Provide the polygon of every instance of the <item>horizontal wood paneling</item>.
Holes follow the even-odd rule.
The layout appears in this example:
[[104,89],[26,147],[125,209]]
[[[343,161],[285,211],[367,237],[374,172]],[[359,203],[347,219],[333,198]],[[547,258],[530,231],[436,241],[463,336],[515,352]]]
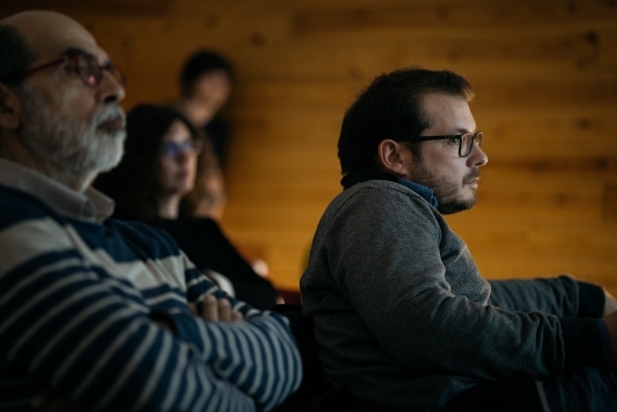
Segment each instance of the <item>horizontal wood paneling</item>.
[[463,24],[468,27],[484,26],[497,29],[507,26],[521,27],[548,24],[564,24],[585,21],[613,21],[617,16],[617,12],[610,2],[598,0],[576,0],[576,1],[542,2],[544,1],[469,5],[464,2],[452,5],[397,7],[390,7],[381,3],[375,3],[370,7],[363,7],[340,11],[318,11],[298,12],[294,17],[294,28],[296,32],[301,33],[336,31],[361,31],[395,27],[402,27],[410,29],[439,26],[460,28]]
[[606,0],[434,0],[430,2],[418,0],[207,0],[112,0],[98,4],[68,0],[35,1],[30,3],[1,2],[0,17],[31,6],[53,8],[71,14],[85,25],[129,77],[126,109],[141,101],[170,101],[177,95],[177,74],[184,58],[196,48],[215,47],[229,56],[237,66],[238,78],[228,113],[235,128],[227,173],[229,202],[224,219],[225,229],[235,241],[269,262],[273,279],[280,287],[296,288],[317,223],[328,202],[341,191],[336,146],[342,115],[359,91],[380,73],[413,64],[436,69],[448,68],[466,76],[473,84],[477,95],[471,106],[479,128],[485,132],[484,148],[490,157],[480,180],[478,205],[471,211],[446,217],[450,225],[466,240],[483,274],[490,278],[547,276],[565,271],[604,284],[617,295],[617,49],[617,4]]

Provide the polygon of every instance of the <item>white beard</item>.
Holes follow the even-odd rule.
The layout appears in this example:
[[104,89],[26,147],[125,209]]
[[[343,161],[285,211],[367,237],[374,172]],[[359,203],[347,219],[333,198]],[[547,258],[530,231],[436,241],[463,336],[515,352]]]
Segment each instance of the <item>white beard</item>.
[[24,85],[18,92],[24,105],[25,122],[20,131],[20,138],[43,172],[52,178],[79,191],[84,190],[98,173],[109,170],[118,164],[123,154],[123,145],[126,134],[124,128],[112,130],[100,127],[103,123],[119,116],[124,120],[125,116],[121,107],[116,104],[108,104],[96,115],[90,124],[84,122],[78,123],[73,119],[56,115],[38,94]]

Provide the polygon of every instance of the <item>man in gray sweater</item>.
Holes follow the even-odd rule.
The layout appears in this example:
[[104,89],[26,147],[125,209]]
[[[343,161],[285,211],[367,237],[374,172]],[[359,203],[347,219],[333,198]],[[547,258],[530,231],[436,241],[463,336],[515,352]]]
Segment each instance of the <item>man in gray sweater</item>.
[[320,221],[313,242],[308,266],[301,280],[304,314],[313,318],[325,376],[334,385],[347,385],[355,410],[435,410],[456,405],[466,394],[485,393],[477,390],[521,371],[530,371],[543,377],[546,395],[553,410],[617,410],[617,373],[609,370],[617,365],[617,304],[601,287],[563,276],[551,279],[490,281],[483,279],[464,241],[451,231],[442,215],[467,210],[475,205],[480,167],[487,163],[487,155],[481,150],[482,132],[477,131],[468,103],[474,94],[469,82],[454,73],[413,68],[382,75],[363,91],[345,115],[338,146],[345,190],[332,201]]

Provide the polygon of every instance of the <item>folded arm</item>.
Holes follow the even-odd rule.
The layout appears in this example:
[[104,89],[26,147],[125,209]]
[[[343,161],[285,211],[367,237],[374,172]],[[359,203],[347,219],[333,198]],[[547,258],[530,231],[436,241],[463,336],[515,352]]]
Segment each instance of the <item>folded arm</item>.
[[[2,245],[11,245],[0,265],[0,351],[10,365],[27,370],[58,393],[81,405],[97,410],[174,410],[178,411],[225,410],[247,411],[269,408],[287,394],[278,382],[262,381],[272,367],[281,369],[284,364],[286,375],[297,379],[286,386],[295,386],[301,373],[297,353],[289,349],[293,343],[288,337],[286,344],[274,342],[287,332],[284,321],[246,309],[246,314],[254,317],[245,322],[224,323],[199,320],[189,314],[188,305],[183,321],[178,322],[180,334],[175,337],[152,320],[138,290],[122,285],[103,268],[88,265],[66,237],[61,236],[63,229],[47,218],[36,221],[28,221],[4,229],[0,234]],[[198,336],[194,329],[198,329],[200,340],[196,343],[179,335]]]

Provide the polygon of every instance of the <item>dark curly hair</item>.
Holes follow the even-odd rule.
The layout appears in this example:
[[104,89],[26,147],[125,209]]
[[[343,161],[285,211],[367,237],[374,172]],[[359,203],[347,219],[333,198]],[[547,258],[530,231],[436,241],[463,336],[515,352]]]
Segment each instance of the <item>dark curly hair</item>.
[[[359,169],[372,169],[377,168],[376,160],[377,150],[380,142],[385,139],[400,141],[414,137],[430,126],[422,111],[421,98],[425,93],[439,92],[462,97],[469,101],[474,95],[472,86],[461,76],[450,71],[435,71],[414,67],[399,70],[378,76],[359,96],[345,114],[338,143],[338,154],[343,175]],[[416,157],[420,155],[418,143],[407,143]]]
[[189,130],[193,139],[205,143],[201,132],[192,125],[189,120],[174,107],[148,104],[140,104],[127,113],[127,135],[124,146],[124,155],[119,165],[110,171],[99,175],[94,184],[95,187],[116,201],[116,209],[115,216],[124,219],[134,219],[149,222],[154,221],[158,216],[158,199],[161,189],[157,176],[160,168],[160,150],[164,137],[175,121],[181,121]]

